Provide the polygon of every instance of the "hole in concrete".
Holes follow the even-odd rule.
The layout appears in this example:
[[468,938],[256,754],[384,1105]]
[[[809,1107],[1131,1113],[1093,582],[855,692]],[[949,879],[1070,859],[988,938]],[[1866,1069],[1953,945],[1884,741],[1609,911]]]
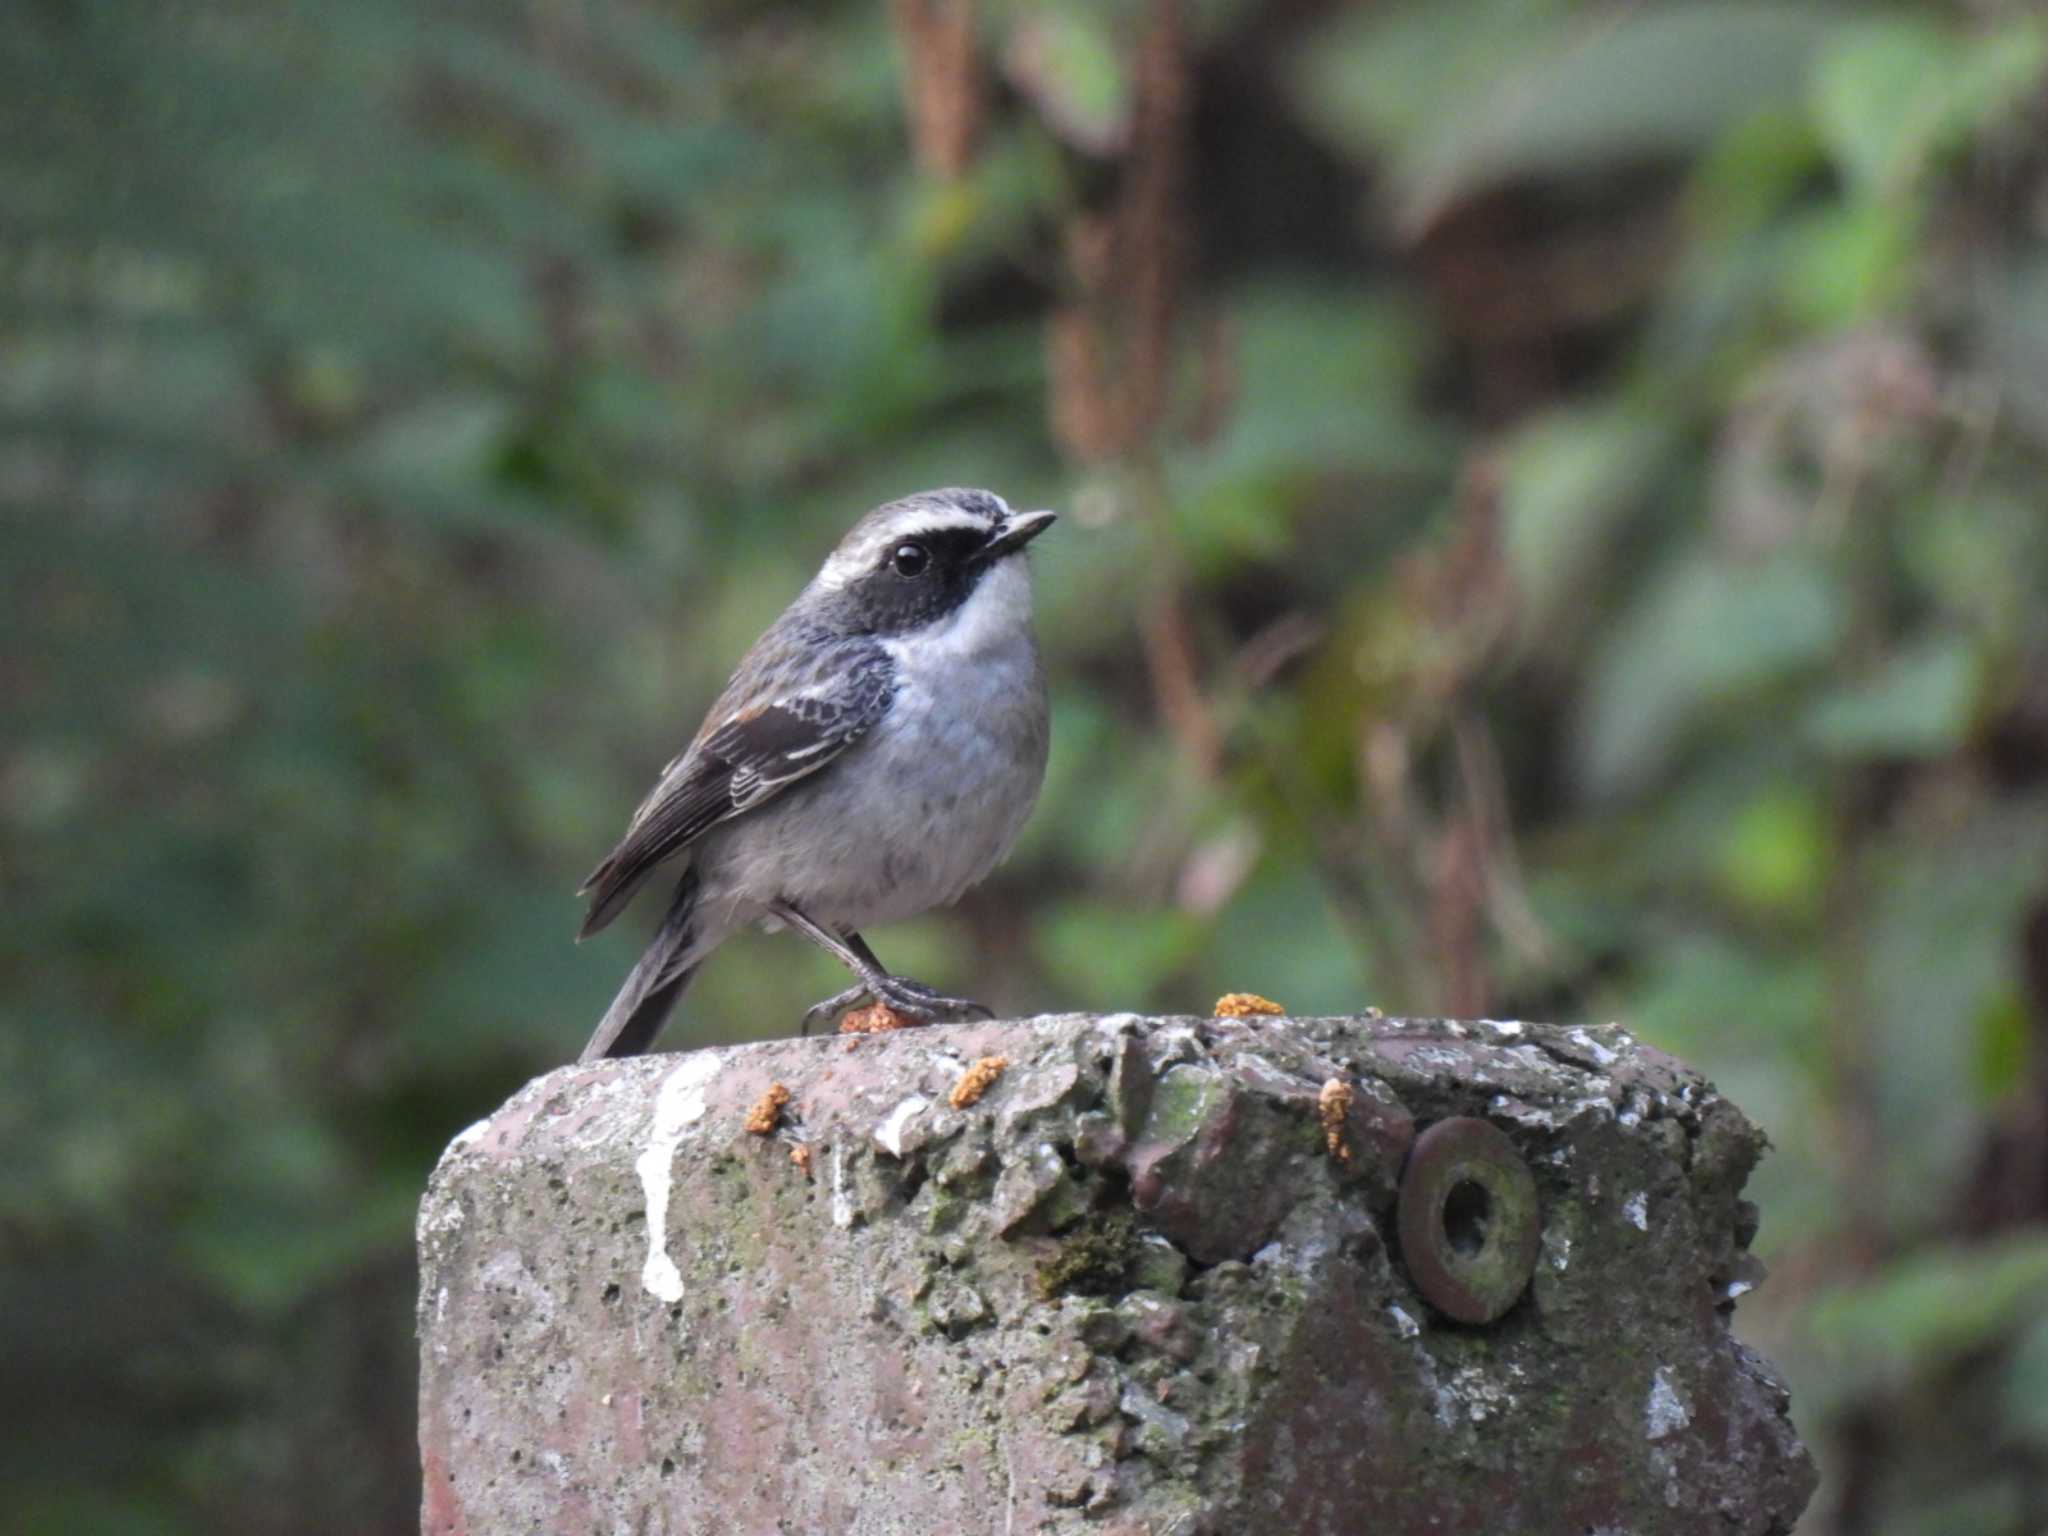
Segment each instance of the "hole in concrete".
[[660,1466],[660,1476],[664,1478],[672,1477],[677,1469],[673,1458],[664,1457]]
[[606,1284],[602,1294],[602,1302],[607,1305],[618,1303],[621,1296],[621,1287],[617,1282]]
[[1484,1186],[1473,1180],[1465,1180],[1454,1186],[1445,1198],[1442,1221],[1445,1237],[1451,1250],[1462,1257],[1470,1258],[1478,1254],[1485,1245],[1492,1204],[1491,1196]]
[[930,1173],[922,1156],[915,1156],[906,1163],[899,1191],[900,1204],[906,1206],[913,1202],[928,1180]]

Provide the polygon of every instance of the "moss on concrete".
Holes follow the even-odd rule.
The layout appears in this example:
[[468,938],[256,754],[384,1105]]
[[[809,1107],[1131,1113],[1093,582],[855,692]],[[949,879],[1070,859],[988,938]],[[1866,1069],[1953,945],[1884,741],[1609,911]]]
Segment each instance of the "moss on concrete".
[[1041,1296],[1050,1299],[1064,1294],[1103,1295],[1117,1294],[1126,1288],[1126,1278],[1142,1254],[1143,1247],[1132,1216],[1127,1210],[1092,1214],[1075,1230],[1064,1237],[1057,1251],[1037,1266],[1037,1283]]

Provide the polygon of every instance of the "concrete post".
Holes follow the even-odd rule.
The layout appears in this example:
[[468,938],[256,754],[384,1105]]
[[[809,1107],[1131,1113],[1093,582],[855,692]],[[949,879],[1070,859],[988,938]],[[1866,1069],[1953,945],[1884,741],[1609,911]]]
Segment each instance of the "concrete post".
[[1697,1075],[1617,1029],[1343,1018],[1146,1018],[1073,1016],[707,1050],[552,1072],[454,1141],[434,1175],[420,1214],[424,1530],[431,1536],[524,1532],[1173,1536],[1504,1532],[1788,1532],[1815,1484],[1776,1377],[1728,1328],[1735,1299],[1761,1275],[1747,1251],[1757,1216],[1739,1193],[1764,1144],[1759,1131]]

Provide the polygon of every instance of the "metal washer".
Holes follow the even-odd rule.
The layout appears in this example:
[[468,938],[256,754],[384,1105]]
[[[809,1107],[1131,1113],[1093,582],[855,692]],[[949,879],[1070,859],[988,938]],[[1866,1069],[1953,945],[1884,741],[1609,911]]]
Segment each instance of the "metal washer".
[[1400,1184],[1397,1223],[1403,1261],[1424,1297],[1433,1307],[1456,1321],[1475,1324],[1491,1323],[1510,1310],[1530,1282],[1541,1241],[1541,1213],[1534,1176],[1507,1136],[1483,1119],[1455,1116],[1436,1123],[1418,1135],[1407,1161]]

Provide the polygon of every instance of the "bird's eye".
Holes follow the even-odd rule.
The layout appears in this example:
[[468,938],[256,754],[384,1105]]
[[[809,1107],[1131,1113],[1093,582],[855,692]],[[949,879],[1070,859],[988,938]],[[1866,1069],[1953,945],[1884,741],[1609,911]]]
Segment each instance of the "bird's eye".
[[914,578],[924,573],[930,562],[930,554],[925,546],[916,542],[904,542],[896,548],[891,558],[892,567],[898,575],[907,578]]

